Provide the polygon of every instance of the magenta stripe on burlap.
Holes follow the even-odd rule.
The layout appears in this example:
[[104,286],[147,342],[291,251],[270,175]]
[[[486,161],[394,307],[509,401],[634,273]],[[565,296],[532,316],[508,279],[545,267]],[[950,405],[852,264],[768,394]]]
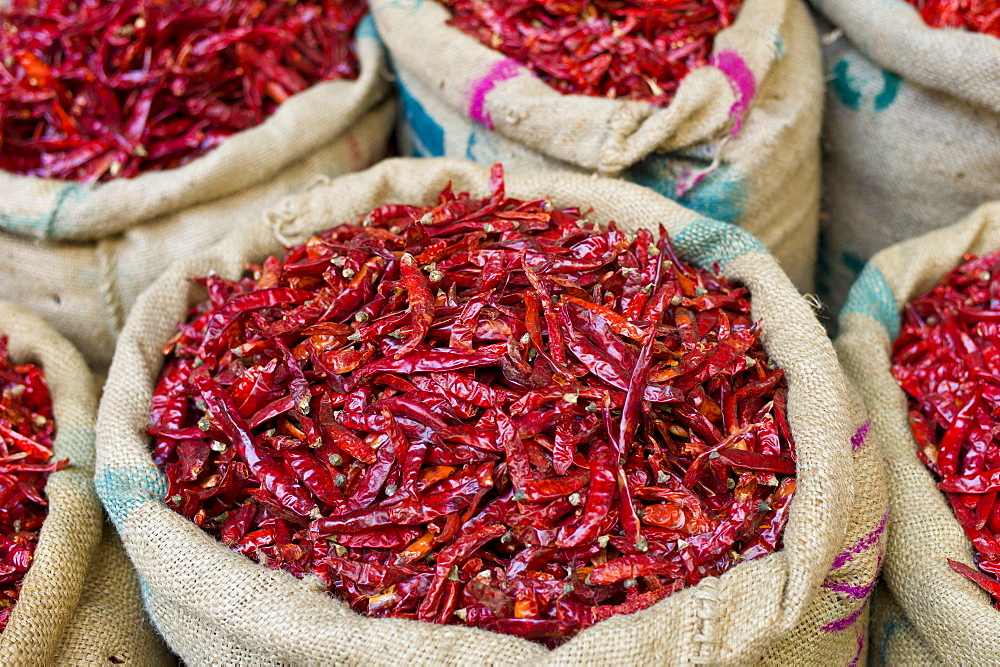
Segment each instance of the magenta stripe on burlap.
[[485,108],[485,96],[502,82],[518,75],[523,68],[521,64],[512,59],[508,58],[494,64],[486,75],[473,83],[469,103],[469,117],[493,131],[494,125],[489,113]]

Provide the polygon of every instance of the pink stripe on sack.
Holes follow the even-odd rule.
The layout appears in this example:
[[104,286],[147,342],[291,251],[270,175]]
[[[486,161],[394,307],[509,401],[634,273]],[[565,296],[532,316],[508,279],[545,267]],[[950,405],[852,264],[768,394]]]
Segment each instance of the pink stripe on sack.
[[833,622],[822,627],[823,630],[830,632],[836,632],[844,630],[854,624],[868,606],[868,600],[849,616]]
[[830,571],[838,569],[847,563],[853,560],[855,555],[860,553],[865,550],[878,543],[881,536],[885,529],[889,515],[888,510],[883,516],[878,526],[870,533],[866,536],[860,539],[857,544],[847,551],[843,552],[836,557]]
[[852,599],[858,600],[866,598],[871,593],[877,582],[877,577],[871,584],[864,586],[856,586],[843,582],[824,581],[823,587],[834,591],[843,593],[848,597]]
[[729,78],[737,99],[730,109],[730,115],[736,116],[732,132],[733,136],[741,129],[744,113],[748,108],[756,92],[756,84],[753,72],[738,53],[731,51],[724,51],[713,56],[709,64],[720,70]]
[[469,104],[469,117],[491,130],[495,129],[490,115],[485,108],[485,96],[499,84],[518,75],[522,69],[522,65],[513,59],[507,58],[496,63],[492,66],[488,74],[473,83]]
[[867,634],[867,630],[866,632],[858,633],[857,638],[858,646],[856,654],[854,658],[850,663],[850,667],[855,667],[859,664],[860,658],[864,649],[865,643],[865,638]]
[[842,593],[849,598],[857,600],[867,598],[878,582],[879,574],[884,554],[880,553],[875,571],[876,573],[870,584],[862,586],[858,586],[844,582],[833,581],[828,579],[824,580],[822,587],[826,588],[833,591]]
[[859,451],[865,444],[867,436],[870,430],[871,426],[870,420],[866,420],[859,428],[855,435],[851,438],[852,450],[855,452]]

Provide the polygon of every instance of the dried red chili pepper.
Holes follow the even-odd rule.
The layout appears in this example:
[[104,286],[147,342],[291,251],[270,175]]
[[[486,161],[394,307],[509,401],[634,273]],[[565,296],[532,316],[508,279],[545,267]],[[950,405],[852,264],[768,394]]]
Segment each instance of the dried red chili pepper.
[[994,0],[907,0],[920,11],[921,16],[928,25],[937,28],[958,28],[1000,37],[1000,8]]
[[286,99],[319,81],[357,77],[357,66],[351,35],[368,8],[364,0],[322,0],[262,3],[249,0],[164,0],[156,3],[139,0],[83,0],[74,3],[52,0],[14,0],[0,11],[0,168],[14,173],[86,182],[133,177],[140,173],[180,166],[212,149],[234,133],[261,124]]
[[64,467],[69,460],[51,462],[55,427],[50,396],[41,370],[33,364],[14,364],[8,358],[7,337],[0,337],[0,632],[5,628],[18,598],[24,577],[31,564],[40,528],[47,514],[47,504],[43,493],[49,473]]
[[166,348],[168,358],[150,409],[155,456],[168,478],[167,502],[231,548],[299,576],[315,574],[356,610],[369,615],[471,625],[556,646],[601,619],[642,609],[686,586],[779,548],[795,483],[795,452],[785,417],[783,371],[770,367],[751,318],[748,290],[678,260],[667,237],[589,223],[577,208],[557,210],[547,200],[523,201],[506,198],[500,167],[493,168],[491,197],[476,199],[444,189],[435,207],[383,206],[355,224],[343,224],[263,263],[239,282],[205,279],[209,296]]
[[1000,396],[1000,252],[979,258],[966,254],[963,264],[946,275],[936,287],[907,304],[903,314],[901,331],[894,344],[892,372],[908,397],[911,429],[917,444],[917,455],[938,479],[938,488],[943,491],[956,516],[973,545],[981,573],[950,560],[953,570],[984,588],[995,600],[994,606],[1000,609],[1000,522],[1000,507],[995,500],[1000,487],[1000,447],[995,439]]
[[499,0],[440,0],[454,14],[448,23],[475,37],[484,44],[526,65],[551,86],[562,92],[647,101],[660,105],[669,104],[683,78],[692,70],[708,64],[714,36],[733,22],[743,0],[549,0],[542,2]]

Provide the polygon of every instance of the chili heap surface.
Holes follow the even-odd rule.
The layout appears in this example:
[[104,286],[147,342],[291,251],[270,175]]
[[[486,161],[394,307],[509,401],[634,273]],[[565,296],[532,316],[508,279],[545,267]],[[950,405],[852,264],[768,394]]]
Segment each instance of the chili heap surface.
[[919,10],[922,17],[927,24],[936,28],[958,28],[1000,37],[1000,7],[995,0],[907,0]]
[[974,548],[980,572],[949,559],[951,567],[989,592],[1000,609],[1000,525],[1000,503],[996,503],[1000,485],[1000,447],[995,439],[1000,402],[1000,252],[985,257],[965,256],[966,263],[950,272],[935,288],[906,305],[900,334],[893,347],[893,374],[909,398],[909,418],[919,457],[932,472]]
[[368,9],[365,0],[332,0],[265,3],[253,0],[81,0],[71,3],[60,0],[12,0],[9,7],[0,11],[0,168],[15,173],[85,182],[134,177],[140,173],[180,166],[209,151],[234,133],[261,124],[286,99],[319,81],[357,77],[357,63],[353,48],[353,30]]
[[50,395],[41,370],[33,364],[13,364],[8,358],[7,337],[0,337],[0,631],[6,627],[19,595],[24,576],[31,564],[40,528],[47,514],[47,504],[43,492],[49,473],[64,467],[68,460],[50,463],[55,429]]
[[484,44],[529,67],[548,84],[561,92],[646,101],[659,105],[668,105],[687,72],[709,63],[714,35],[733,22],[743,0],[548,0],[537,2],[501,0],[440,0],[454,14],[449,23],[475,37]]
[[165,348],[166,364],[154,393],[151,415],[155,462],[167,473],[167,504],[233,549],[297,576],[318,575],[331,592],[362,614],[482,627],[555,646],[602,619],[643,609],[684,587],[779,548],[795,481],[795,450],[787,421],[784,372],[768,365],[746,289],[679,261],[665,234],[630,233],[591,222],[576,208],[556,209],[549,200],[508,199],[498,165],[491,175],[492,196],[480,200],[445,188],[435,206],[384,205],[356,223],[343,224],[256,266],[238,283],[211,276],[200,281],[209,294]]

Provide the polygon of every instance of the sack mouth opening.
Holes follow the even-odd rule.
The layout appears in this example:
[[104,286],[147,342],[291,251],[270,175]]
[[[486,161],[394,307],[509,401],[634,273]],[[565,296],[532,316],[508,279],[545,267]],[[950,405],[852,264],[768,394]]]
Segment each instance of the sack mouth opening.
[[[781,570],[785,580],[776,589],[782,607],[790,596],[799,600],[787,610],[791,616],[801,615],[809,598],[806,592],[819,583],[843,540],[848,512],[853,499],[853,482],[839,482],[850,487],[850,493],[829,492],[841,479],[853,477],[845,469],[844,461],[852,462],[849,433],[843,439],[841,461],[827,460],[820,452],[829,446],[808,439],[796,440],[797,464],[820,479],[815,483],[801,483],[791,503],[785,534],[803,535],[809,525],[823,525],[831,511],[844,525],[826,535],[824,544],[786,543],[783,549],[727,571],[723,575],[686,588],[670,597],[692,595],[738,576],[748,566]],[[145,292],[133,310],[120,339],[131,361],[143,358],[141,395],[137,397],[146,410],[162,363],[158,341],[167,340],[199,296],[189,279],[212,271],[229,280],[240,278],[245,260],[263,260],[268,254],[280,254],[283,249],[271,230],[259,223],[250,234],[233,234],[196,257],[177,262]],[[450,158],[414,159],[398,157],[287,200],[313,201],[318,191],[336,201],[361,186],[375,193],[355,205],[357,210],[339,213],[337,220],[324,213],[322,221],[311,221],[302,233],[313,234],[360,215],[383,203],[433,203],[438,189],[450,180],[456,192],[486,193],[489,168]],[[144,506],[140,523],[123,516],[115,520],[131,549],[142,550],[143,559],[133,558],[147,582],[156,579],[155,572],[146,571],[145,558],[162,563],[176,545],[166,538],[151,540],[146,528],[152,520],[183,528],[185,544],[202,544],[206,553],[254,566],[258,581],[277,582],[267,569],[232,551],[167,506],[160,497],[151,503],[149,493],[137,487],[127,488],[123,477],[115,493],[127,493]],[[603,184],[641,194],[647,189],[632,184],[572,174],[536,174],[509,172],[506,176],[508,196],[530,198],[552,196],[556,204],[588,206],[584,193]],[[121,434],[121,429],[108,424],[115,418],[101,412],[97,447],[127,448],[129,461],[143,460],[142,473],[164,478],[152,460],[148,435],[130,432],[128,442],[101,444]],[[816,369],[811,363],[801,363],[801,354],[789,355],[789,410],[800,411],[814,399],[793,378]],[[758,266],[767,265],[780,272],[774,259],[759,251],[725,263],[723,274],[734,278],[727,265],[738,265],[735,273],[744,277],[744,285],[760,277]],[[116,398],[137,377],[115,359],[104,395]],[[770,638],[780,629],[789,630],[799,618],[777,618],[761,635]],[[409,192],[405,184],[434,184],[421,202]],[[662,209],[685,210],[679,204],[656,196]],[[578,637],[599,632],[605,621],[583,631]],[[414,621],[443,633],[454,628]],[[631,230],[626,215],[613,217],[620,226]],[[801,423],[797,436],[819,426]],[[770,355],[773,342],[765,335],[761,340]],[[154,329],[141,329],[147,317],[157,324]],[[549,191],[539,194],[538,179],[544,179]],[[760,299],[771,300],[770,290],[761,290]],[[832,347],[817,356],[834,358]],[[520,638],[512,638],[543,650],[549,650]],[[727,225],[731,234],[750,235]],[[788,292],[795,289],[782,273]],[[356,616],[372,623],[386,620]],[[803,300],[802,308],[811,315],[810,307]],[[678,248],[679,253],[687,260],[691,255]],[[250,248],[265,238],[264,247]],[[107,470],[108,452],[101,453]],[[557,649],[572,645],[576,637]],[[704,266],[705,258],[692,263]],[[683,232],[683,225],[670,232]],[[192,583],[200,577],[191,573]],[[480,633],[489,631],[467,628]]]
[[[53,241],[94,241],[120,234],[137,225],[149,224],[174,211],[211,202],[266,182],[289,165],[307,158],[349,130],[363,114],[378,107],[388,94],[384,53],[377,37],[360,30],[355,39],[359,68],[357,78],[317,82],[279,105],[274,113],[258,125],[233,134],[215,148],[185,164],[171,169],[143,172],[133,178],[86,184],[70,181],[15,174],[0,170],[0,189],[9,193],[12,200],[30,201],[45,200],[50,208],[35,216],[9,210],[0,210],[0,230],[23,238],[37,238]],[[292,131],[302,111],[335,99],[348,99],[352,102],[350,111],[326,126],[312,127],[310,133]],[[279,135],[293,139],[297,148],[275,162],[273,142]],[[250,162],[258,166],[255,170],[234,174],[231,165]],[[81,225],[75,217],[87,218]],[[91,229],[99,220],[100,229]]]
[[[45,496],[49,503],[47,515],[40,528],[32,562],[24,578],[20,597],[0,638],[0,661],[6,656],[22,656],[25,642],[44,650],[54,651],[59,637],[70,617],[84,588],[86,572],[97,549],[103,524],[100,504],[93,487],[94,451],[94,431],[97,409],[96,391],[92,375],[79,352],[40,317],[6,301],[0,301],[0,335],[8,336],[10,358],[20,363],[33,363],[41,368],[52,398],[53,419],[56,425],[53,460],[70,458],[68,467],[50,474],[46,484]],[[44,607],[49,617],[40,635],[37,619],[24,616]],[[53,566],[63,570],[57,578],[49,571]]]
[[[569,148],[555,144],[535,148],[548,157],[607,175],[614,175],[656,152],[686,150],[718,143],[739,129],[746,114],[751,113],[754,89],[764,82],[787,49],[782,38],[784,23],[790,19],[791,4],[783,2],[781,11],[775,11],[776,0],[745,0],[733,23],[715,35],[710,62],[689,72],[681,82],[673,99],[666,106],[655,106],[647,102],[561,92],[550,86],[527,66],[479,42],[476,38],[446,23],[452,14],[436,0],[403,7],[391,0],[373,0],[373,11],[394,65],[411,73],[428,91],[441,89],[451,110],[516,142],[530,142],[535,125],[526,128],[518,99],[530,99],[532,112],[546,118],[563,117],[567,123],[605,124],[594,130],[604,137],[599,150],[584,159]],[[401,56],[413,47],[411,36],[431,44],[455,42],[481,66],[486,76],[461,80],[447,89],[434,60],[394,58],[392,44],[399,39]],[[695,134],[686,132],[680,144],[675,136],[686,121],[699,116],[705,126]],[[399,19],[382,17],[391,11],[402,14]],[[407,35],[412,26],[419,26],[420,35]],[[472,91],[471,99],[457,89]],[[703,122],[708,116],[717,119],[710,123]],[[586,105],[574,111],[573,104]]]

